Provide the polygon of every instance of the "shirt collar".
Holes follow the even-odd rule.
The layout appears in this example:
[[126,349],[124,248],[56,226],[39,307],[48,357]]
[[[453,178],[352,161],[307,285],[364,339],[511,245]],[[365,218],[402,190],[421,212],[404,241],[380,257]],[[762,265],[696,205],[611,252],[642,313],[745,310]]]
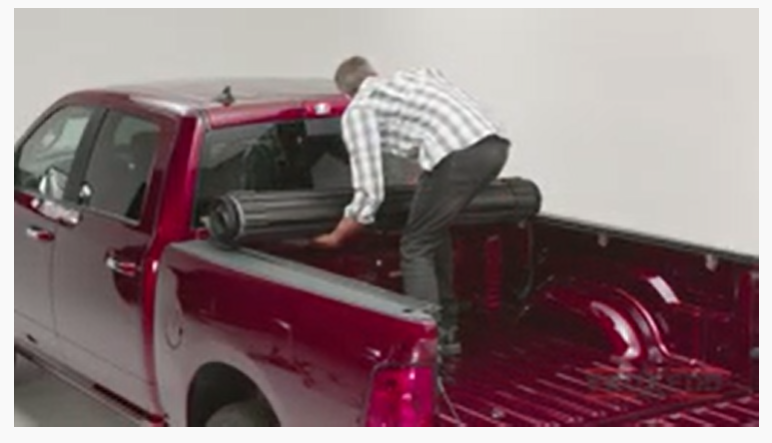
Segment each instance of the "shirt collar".
[[372,76],[365,79],[360,86],[355,97],[356,98],[360,97],[363,93],[365,94],[371,90],[379,82],[379,78],[376,76]]

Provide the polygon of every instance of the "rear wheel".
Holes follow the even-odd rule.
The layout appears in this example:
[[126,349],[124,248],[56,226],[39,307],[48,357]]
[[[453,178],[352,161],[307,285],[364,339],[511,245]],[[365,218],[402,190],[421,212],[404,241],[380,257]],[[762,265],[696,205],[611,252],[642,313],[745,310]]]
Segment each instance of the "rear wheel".
[[276,427],[275,420],[270,412],[263,407],[257,402],[246,402],[226,406],[221,409],[212,416],[206,423],[206,427]]

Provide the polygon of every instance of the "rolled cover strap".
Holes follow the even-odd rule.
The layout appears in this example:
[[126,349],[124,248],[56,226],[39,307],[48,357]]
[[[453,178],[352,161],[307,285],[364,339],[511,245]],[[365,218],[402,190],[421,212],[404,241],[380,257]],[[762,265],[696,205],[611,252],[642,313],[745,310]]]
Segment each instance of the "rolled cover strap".
[[[208,227],[213,238],[219,242],[231,245],[246,242],[278,240],[321,233],[332,229],[338,223],[346,205],[351,202],[352,194],[350,190],[336,191],[287,191],[264,193],[240,191],[221,197],[214,206],[209,218]],[[526,220],[538,214],[541,210],[542,198],[539,188],[532,181],[516,178],[496,181],[478,194],[457,220],[457,224],[478,223],[515,222]],[[375,227],[381,229],[399,228],[406,222],[416,188],[410,186],[388,187],[386,199],[380,209]]]

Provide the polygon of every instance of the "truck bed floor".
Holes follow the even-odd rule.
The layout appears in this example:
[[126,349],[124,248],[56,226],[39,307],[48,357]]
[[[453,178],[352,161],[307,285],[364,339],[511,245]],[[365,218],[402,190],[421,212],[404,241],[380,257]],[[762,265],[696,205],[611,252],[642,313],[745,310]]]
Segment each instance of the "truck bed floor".
[[649,379],[629,379],[625,389],[603,389],[592,375],[604,374],[610,376],[620,373],[604,352],[524,327],[513,328],[482,317],[471,321],[477,321],[476,334],[468,334],[462,338],[464,353],[455,361],[448,361],[443,368],[443,383],[446,396],[440,415],[440,426],[514,426],[518,427],[549,426],[758,426],[759,396],[738,383],[726,382],[708,394],[695,395]]

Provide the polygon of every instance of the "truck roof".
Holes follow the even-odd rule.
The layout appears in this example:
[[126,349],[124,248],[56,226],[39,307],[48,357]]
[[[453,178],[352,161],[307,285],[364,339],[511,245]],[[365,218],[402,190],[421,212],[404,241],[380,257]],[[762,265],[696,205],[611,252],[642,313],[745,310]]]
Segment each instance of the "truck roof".
[[[139,104],[178,115],[204,114],[212,126],[225,126],[258,119],[268,113],[307,107],[323,111],[332,115],[340,113],[347,103],[346,97],[337,91],[332,81],[306,78],[289,79],[271,78],[219,78],[208,79],[165,81],[132,85],[115,86],[84,91],[79,94],[110,96],[135,102]],[[313,108],[320,103],[324,108]]]

